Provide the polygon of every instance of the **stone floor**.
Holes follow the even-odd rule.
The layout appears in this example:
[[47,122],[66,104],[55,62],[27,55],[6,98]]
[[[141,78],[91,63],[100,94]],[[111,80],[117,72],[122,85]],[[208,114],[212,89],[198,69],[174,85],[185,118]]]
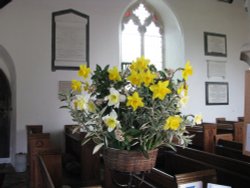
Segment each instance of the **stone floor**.
[[[1,181],[0,184],[0,188],[28,188],[28,179],[27,172],[16,172],[12,165],[8,164],[0,164],[0,174],[4,174],[4,178],[1,186]],[[64,178],[65,184],[69,184],[67,185],[63,185],[62,188],[84,188],[79,185],[79,181],[77,178],[69,177],[65,177],[65,173],[64,175]],[[93,186],[91,187],[85,187],[88,188],[101,188],[101,186]]]
[[26,172],[16,172],[14,168],[11,164],[3,163],[5,164],[0,164],[0,174],[4,174],[3,182],[2,183],[1,188],[27,188],[27,177]]
[[6,174],[4,180],[2,188],[25,188],[29,187],[27,185],[27,177],[26,172],[14,172],[12,173]]

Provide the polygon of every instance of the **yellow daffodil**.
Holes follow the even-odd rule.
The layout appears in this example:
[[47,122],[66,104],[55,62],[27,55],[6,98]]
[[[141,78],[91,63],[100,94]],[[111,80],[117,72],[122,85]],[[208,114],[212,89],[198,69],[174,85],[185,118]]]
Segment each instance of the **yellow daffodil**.
[[82,90],[82,83],[80,81],[76,80],[73,79],[71,82],[71,87],[73,91],[81,92]]
[[144,104],[141,97],[139,96],[138,92],[134,92],[132,96],[128,96],[127,99],[127,104],[125,105],[129,106],[133,106],[132,107],[134,111],[139,107],[143,107],[144,105]]
[[120,123],[117,119],[117,114],[113,109],[112,112],[108,115],[107,115],[102,118],[105,124],[108,128],[109,133],[110,132],[115,128],[120,125]]
[[182,121],[182,118],[179,116],[171,116],[167,118],[165,124],[163,128],[165,130],[169,130],[169,129],[173,130],[177,130],[179,127]]
[[147,69],[148,67],[148,63],[149,65],[150,61],[149,59],[145,59],[143,55],[142,57],[136,59],[136,61],[133,61],[130,67],[131,70],[137,71],[141,72]]
[[202,122],[203,117],[202,116],[201,114],[196,114],[198,115],[195,115],[194,119],[194,123],[197,124],[201,124]]
[[91,71],[91,69],[86,66],[86,64],[82,65],[80,65],[80,68],[78,72],[78,76],[83,77],[85,79],[87,79],[88,78]]
[[112,88],[110,88],[110,95],[109,95],[104,99],[108,100],[108,106],[113,106],[113,104],[116,108],[120,108],[119,107],[120,102],[124,102],[125,100],[125,96],[120,94],[116,89]]
[[187,77],[193,74],[193,70],[191,64],[190,66],[190,61],[187,61],[187,62],[183,71],[182,72],[183,79],[186,80],[189,78]]
[[141,76],[142,75],[137,72],[138,71],[133,71],[132,69],[131,73],[127,78],[127,80],[131,82],[131,84],[138,86],[140,86],[142,84],[143,80]]
[[156,78],[156,74],[152,73],[150,70],[146,70],[148,71],[141,73],[143,81],[146,87],[147,86],[148,88],[149,85],[153,83],[155,78]]
[[171,93],[171,90],[168,88],[167,88],[169,84],[169,81],[168,80],[163,82],[161,81],[160,80],[157,84],[150,86],[150,89],[153,93],[153,99],[159,98],[159,99],[163,100],[167,94]]
[[120,75],[117,67],[113,67],[113,68],[108,70],[109,75],[109,79],[113,81],[120,81],[121,80],[121,76]]

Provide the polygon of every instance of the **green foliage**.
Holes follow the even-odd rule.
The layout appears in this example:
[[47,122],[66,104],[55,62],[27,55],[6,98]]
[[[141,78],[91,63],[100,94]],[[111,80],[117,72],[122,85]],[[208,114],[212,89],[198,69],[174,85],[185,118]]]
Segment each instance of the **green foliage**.
[[[191,137],[187,135],[186,126],[193,125],[193,120],[188,117],[193,117],[193,115],[186,116],[181,113],[181,99],[185,97],[184,92],[187,92],[186,85],[186,80],[182,79],[177,80],[173,78],[176,71],[168,69],[159,71],[152,65],[147,65],[146,60],[142,58],[133,63],[126,72],[118,73],[108,65],[103,68],[97,65],[91,76],[91,85],[88,80],[84,78],[81,82],[82,91],[79,95],[74,91],[61,95],[62,101],[67,104],[61,107],[69,110],[72,120],[78,124],[80,128],[87,132],[83,144],[87,143],[88,141],[92,140],[97,144],[94,152],[98,151],[101,147],[111,147],[126,150],[137,150],[143,152],[146,157],[148,151],[163,146],[174,148],[175,144],[180,144],[184,146],[191,142]],[[166,88],[170,91],[164,95],[163,99],[157,98],[153,98],[154,94],[158,94],[162,95]],[[166,87],[153,90],[151,86],[157,86],[160,82],[165,83]],[[155,78],[147,85],[145,79],[149,74],[149,78]],[[133,98],[133,94],[137,92],[140,99],[143,104],[139,105],[140,101],[138,98]],[[137,76],[130,78],[133,70]],[[141,82],[138,84],[134,83],[137,78]],[[172,117],[173,121],[170,124],[169,122]],[[132,97],[133,102],[129,101]],[[178,69],[179,72],[184,69]]]

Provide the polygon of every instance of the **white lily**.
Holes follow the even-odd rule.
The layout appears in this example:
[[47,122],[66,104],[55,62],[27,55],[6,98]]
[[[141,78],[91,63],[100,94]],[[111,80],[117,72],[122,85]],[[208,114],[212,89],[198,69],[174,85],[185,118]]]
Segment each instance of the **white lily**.
[[113,109],[110,114],[105,116],[102,118],[104,122],[108,128],[108,132],[110,132],[116,128],[118,126],[120,126],[120,121],[117,120],[117,114]]
[[114,88],[110,88],[110,94],[104,99],[108,100],[108,106],[113,106],[114,104],[114,107],[119,108],[120,102],[124,102],[126,98],[125,96],[120,94],[119,91],[118,91]]
[[89,98],[89,95],[76,95],[76,97],[72,102],[72,104],[71,104],[74,109],[79,110],[86,110],[86,111],[88,110],[87,106]]

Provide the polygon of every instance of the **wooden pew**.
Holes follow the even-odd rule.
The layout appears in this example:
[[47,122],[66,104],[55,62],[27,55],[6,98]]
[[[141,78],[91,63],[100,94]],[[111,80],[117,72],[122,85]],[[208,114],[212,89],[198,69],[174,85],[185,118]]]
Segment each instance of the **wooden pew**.
[[216,174],[215,170],[211,169],[207,166],[196,162],[185,157],[177,154],[172,151],[164,151],[159,152],[159,156],[157,160],[157,166],[150,171],[152,172],[141,174],[132,174],[130,177],[129,174],[124,175],[124,173],[120,173],[113,171],[111,172],[109,169],[105,168],[105,174],[113,174],[109,176],[110,177],[105,176],[105,188],[114,188],[117,186],[113,182],[118,182],[123,185],[127,184],[129,182],[129,178],[133,178],[132,184],[136,187],[147,188],[161,187],[162,188],[176,188],[183,184],[199,181],[203,181],[203,188],[205,188],[208,182],[216,183]]
[[180,147],[177,147],[177,154],[182,155],[192,160],[198,161],[202,164],[209,166],[211,168],[216,169],[217,173],[217,183],[231,186],[234,188],[238,188],[249,187],[250,183],[250,163],[233,159],[231,158],[218,155],[214,154],[189,148],[184,149]]
[[27,154],[28,152],[27,161],[27,168],[29,165],[31,152],[30,151],[30,146],[31,148],[29,141],[29,136],[32,134],[42,133],[43,131],[43,126],[41,125],[26,125],[26,132],[27,138],[26,136],[27,140]]
[[244,131],[243,133],[244,129],[244,121],[241,121],[234,123],[234,141],[241,143],[243,143],[243,137]]
[[229,121],[222,117],[223,118],[216,118],[217,128],[217,133],[219,134],[232,133],[233,135],[233,140],[238,142],[242,143],[243,133],[244,117],[238,117],[238,121]]
[[45,151],[51,148],[50,134],[48,133],[42,133],[42,125],[28,125],[26,126],[27,134],[27,139],[28,155],[28,159],[29,183],[29,187],[34,188],[36,188],[40,186],[41,184],[39,166],[38,160],[38,156],[39,152]]
[[39,161],[39,167],[41,174],[41,188],[54,188],[61,187],[62,185],[62,157],[61,152],[56,151],[54,150],[50,150],[52,151],[47,151],[39,153],[39,157],[38,155]]
[[231,141],[223,140],[219,140],[216,146],[215,147],[215,154],[220,155],[234,159],[240,160],[243,161],[250,163],[250,157],[245,155],[243,155],[242,151],[242,147],[243,147],[241,143],[239,143]]
[[215,146],[217,144],[219,140],[222,140],[233,141],[233,135],[230,133],[226,134],[219,134],[215,135]]
[[[151,172],[148,174],[146,174],[145,182],[142,183],[141,187],[144,188],[150,187],[173,188],[177,188],[182,185],[188,183],[201,181],[203,185],[203,188],[206,188],[207,183],[215,183],[216,181],[216,171],[211,169],[184,173],[177,174],[173,176],[170,175],[166,173],[165,172],[155,168],[153,168]],[[140,182],[140,180],[138,177],[138,182]],[[146,183],[147,181],[148,185]]]
[[[48,162],[47,159],[50,155],[46,156],[45,157],[44,153],[48,153],[55,152],[55,148],[53,144],[50,139],[50,134],[48,133],[43,133],[43,126],[41,125],[27,125],[26,128],[27,133],[28,161],[29,183],[29,187],[32,188],[39,188],[43,186],[43,177],[41,173],[41,165],[39,159],[39,155],[42,155],[45,161],[50,172],[56,171],[55,170],[51,170],[51,168],[56,166],[57,174],[58,175],[52,174],[51,174],[53,178],[55,176],[61,177],[62,172],[59,172],[62,170],[61,166],[61,160],[53,161]],[[56,186],[62,183],[57,182],[55,184]],[[50,163],[51,167],[47,165],[49,165]]]
[[224,124],[226,123],[220,124],[208,123],[204,123],[198,126],[191,127],[187,127],[187,131],[191,134],[189,135],[195,135],[192,139],[192,144],[188,146],[195,149],[197,149],[213,153],[214,151],[215,145],[218,139],[222,138],[229,140],[233,140],[238,142],[242,142],[243,128],[243,122],[235,122],[237,123],[229,124]]
[[[158,169],[158,172],[153,170],[152,172],[145,176],[158,187],[176,187],[176,188],[182,184],[190,183],[191,182],[202,181],[203,183],[203,187],[205,188],[207,183],[216,183],[216,172],[208,166],[201,164],[198,162],[190,159],[184,156],[178,155],[177,153],[170,150],[165,150],[163,149],[159,151],[159,156],[157,161],[156,168]],[[166,182],[159,181],[159,180],[156,175],[157,174],[163,174],[159,172],[159,171],[163,171],[162,172],[167,174],[168,178],[163,176],[165,180],[164,181]]]
[[100,169],[100,154],[98,153],[94,155],[92,154],[94,146],[95,146],[93,142],[89,142],[83,146],[82,144],[82,140],[84,137],[86,133],[80,132],[79,131],[73,134],[72,132],[74,128],[77,125],[65,125],[64,134],[65,132],[65,153],[73,155],[80,164],[81,170],[80,172],[82,184],[84,186],[88,186],[99,185],[101,184]]
[[209,152],[214,152],[214,148],[215,144],[214,138],[217,133],[216,124],[210,123],[204,123],[200,125],[192,127],[187,127],[187,131],[191,134],[189,135],[195,135],[192,139],[192,144],[188,147],[192,147],[196,149],[203,150]]
[[217,143],[217,145],[222,145],[222,146],[231,148],[237,150],[242,151],[243,147],[242,143],[237,142],[233,141],[225,140],[226,139],[222,140],[224,139],[219,139]]

